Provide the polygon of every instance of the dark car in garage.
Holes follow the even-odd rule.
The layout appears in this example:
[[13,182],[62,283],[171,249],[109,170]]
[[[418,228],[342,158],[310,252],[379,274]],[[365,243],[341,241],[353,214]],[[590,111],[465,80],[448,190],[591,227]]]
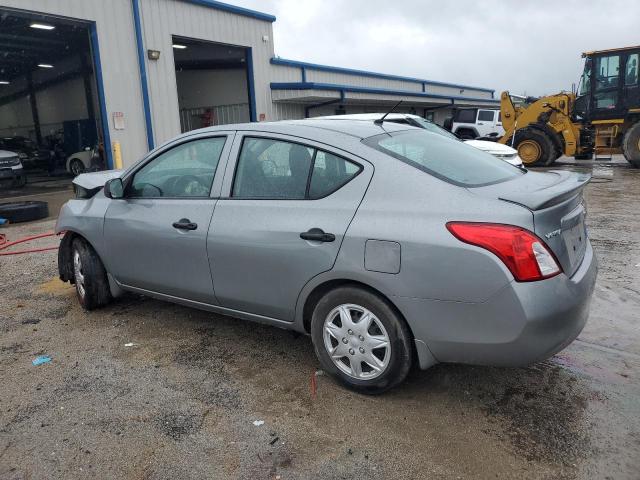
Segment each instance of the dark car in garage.
[[14,136],[12,137],[5,137],[0,139],[0,149],[18,153],[21,162],[25,169],[42,168],[47,168],[51,151],[45,148],[41,148],[34,142],[26,137],[18,136]]

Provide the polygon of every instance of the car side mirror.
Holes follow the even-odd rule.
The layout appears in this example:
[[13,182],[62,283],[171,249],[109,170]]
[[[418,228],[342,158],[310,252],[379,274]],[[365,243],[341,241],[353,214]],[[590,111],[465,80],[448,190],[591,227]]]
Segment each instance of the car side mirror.
[[104,193],[105,197],[112,199],[120,199],[124,197],[124,188],[123,183],[121,178],[113,178],[105,183],[104,188]]

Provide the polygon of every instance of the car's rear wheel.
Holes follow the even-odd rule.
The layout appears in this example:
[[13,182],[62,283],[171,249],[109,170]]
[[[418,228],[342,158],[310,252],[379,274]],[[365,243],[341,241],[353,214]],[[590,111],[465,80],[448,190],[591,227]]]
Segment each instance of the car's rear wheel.
[[74,281],[79,302],[85,310],[92,310],[101,307],[109,303],[112,298],[108,282],[106,271],[100,259],[94,249],[84,240],[78,238],[73,241],[71,259],[73,266]]
[[338,288],[329,292],[319,301],[314,310],[311,323],[311,332],[315,350],[324,370],[350,388],[363,393],[376,394],[389,389],[402,382],[406,377],[411,367],[413,351],[411,344],[411,334],[405,322],[385,300],[367,290],[354,286]]

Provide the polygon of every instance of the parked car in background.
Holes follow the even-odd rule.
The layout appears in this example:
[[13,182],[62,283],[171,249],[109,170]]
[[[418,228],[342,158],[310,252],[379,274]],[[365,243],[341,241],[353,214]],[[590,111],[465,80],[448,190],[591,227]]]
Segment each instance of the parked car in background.
[[[524,168],[521,160],[516,150],[506,145],[500,144],[494,141],[482,140],[463,140],[433,122],[414,114],[396,113],[389,113],[385,118],[385,122],[390,122],[410,125],[428,130],[435,133],[457,140],[461,140],[470,145],[477,148],[520,168]],[[320,117],[314,118],[327,119],[343,119],[371,121],[382,118],[385,113],[366,113],[364,114],[351,114]]]
[[444,127],[463,139],[475,139],[481,137],[488,137],[493,136],[497,139],[503,136],[505,132],[502,124],[501,115],[499,110],[475,108],[457,109],[453,117],[446,119]]
[[402,382],[414,363],[425,369],[439,362],[518,366],[543,360],[567,346],[585,326],[596,276],[596,262],[586,231],[582,191],[590,176],[569,172],[527,172],[514,167],[460,141],[407,125],[384,121],[311,120],[225,125],[186,133],[161,146],[113,179],[103,172],[82,174],[74,180],[81,195],[63,205],[54,231],[65,233],[58,252],[60,279],[75,283],[78,300],[87,311],[105,305],[125,290],[181,304],[310,334],[322,368],[349,387],[367,393],[379,393]]
[[0,150],[0,185],[6,183],[16,187],[25,187],[27,180],[26,175],[18,153],[4,150]]
[[67,158],[66,165],[66,170],[76,176],[87,171],[95,171],[104,169],[98,147],[91,148],[87,147],[82,151],[74,153]]
[[8,150],[18,153],[23,166],[26,169],[41,168],[48,168],[50,153],[49,149],[39,147],[36,143],[26,137],[18,136],[11,137],[5,137],[0,139],[0,149]]

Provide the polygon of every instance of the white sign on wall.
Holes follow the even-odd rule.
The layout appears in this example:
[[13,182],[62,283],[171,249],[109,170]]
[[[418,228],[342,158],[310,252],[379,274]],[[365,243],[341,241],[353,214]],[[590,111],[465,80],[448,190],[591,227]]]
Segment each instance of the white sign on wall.
[[124,117],[124,113],[122,112],[113,112],[112,116],[113,120],[113,126],[115,130],[124,130],[125,128]]

